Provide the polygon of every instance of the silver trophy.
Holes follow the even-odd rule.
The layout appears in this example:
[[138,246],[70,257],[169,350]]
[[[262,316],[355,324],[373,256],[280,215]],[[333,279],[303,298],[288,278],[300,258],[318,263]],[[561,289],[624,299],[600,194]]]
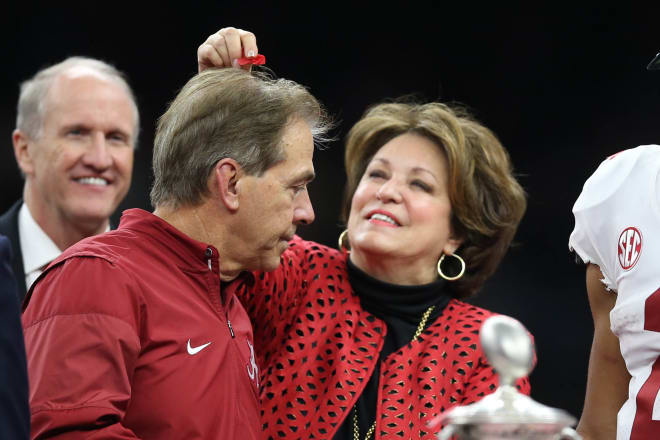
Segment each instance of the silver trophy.
[[530,336],[521,323],[512,318],[504,316],[492,316],[483,324],[480,334],[481,343],[487,358],[499,376],[500,384],[495,392],[472,404],[454,408],[443,415],[442,422],[446,427],[438,434],[438,440],[448,440],[452,437],[461,440],[493,440],[514,439],[537,440],[582,440],[581,436],[569,427],[575,424],[576,419],[565,411],[540,404],[517,390],[515,386],[516,380],[529,374],[533,366],[534,350]]

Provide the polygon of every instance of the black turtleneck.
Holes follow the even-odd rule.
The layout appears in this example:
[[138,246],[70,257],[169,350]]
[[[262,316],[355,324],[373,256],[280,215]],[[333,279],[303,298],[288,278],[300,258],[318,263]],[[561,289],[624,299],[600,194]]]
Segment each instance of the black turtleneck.
[[[411,342],[424,313],[430,306],[436,306],[426,322],[426,328],[439,316],[451,298],[443,291],[445,282],[441,279],[429,284],[412,286],[391,284],[375,279],[358,268],[348,259],[347,263],[349,280],[354,291],[359,297],[363,309],[384,321],[387,327],[387,333],[384,344],[374,371],[357,403],[360,439],[363,439],[367,431],[376,419],[376,414],[380,369],[380,362],[392,353]],[[353,411],[351,410],[333,440],[353,440]]]

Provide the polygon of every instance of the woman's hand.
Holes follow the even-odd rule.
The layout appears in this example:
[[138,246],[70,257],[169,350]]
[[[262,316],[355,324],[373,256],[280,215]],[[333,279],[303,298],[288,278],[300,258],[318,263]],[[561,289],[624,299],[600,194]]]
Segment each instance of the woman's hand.
[[251,64],[240,66],[237,59],[244,57],[255,57],[258,53],[258,49],[256,41],[256,36],[252,33],[244,30],[231,27],[226,27],[211,35],[199,47],[197,51],[198,71],[201,72],[208,68],[218,68],[229,67],[242,68],[246,70],[251,70]]

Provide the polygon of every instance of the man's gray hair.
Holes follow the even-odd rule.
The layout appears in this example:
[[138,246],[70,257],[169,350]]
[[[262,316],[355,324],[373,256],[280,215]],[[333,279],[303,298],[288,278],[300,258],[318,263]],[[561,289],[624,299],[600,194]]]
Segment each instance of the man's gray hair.
[[16,127],[33,139],[37,139],[41,136],[47,108],[47,95],[53,83],[58,76],[73,68],[81,66],[87,68],[116,83],[122,87],[130,98],[133,105],[135,117],[135,126],[134,145],[136,145],[139,131],[139,114],[134,94],[126,80],[125,75],[113,66],[105,62],[96,59],[76,56],[68,58],[61,62],[41,70],[31,78],[21,83],[17,111]]
[[250,73],[240,69],[226,68],[222,69],[209,69],[193,77],[182,89],[158,122],[155,138],[153,156],[154,185],[151,191],[151,202],[154,207],[164,206],[175,207],[199,205],[208,194],[208,179],[217,163],[224,158],[231,158],[237,161],[247,174],[258,176],[286,157],[281,141],[286,127],[294,120],[303,120],[308,124],[316,142],[328,140],[325,136],[332,123],[320,103],[302,86],[292,81],[274,78],[266,73]]

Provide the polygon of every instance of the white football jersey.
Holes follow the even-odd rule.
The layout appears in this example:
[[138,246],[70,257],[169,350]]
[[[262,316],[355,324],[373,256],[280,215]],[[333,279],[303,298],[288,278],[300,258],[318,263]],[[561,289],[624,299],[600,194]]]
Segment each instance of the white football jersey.
[[617,422],[617,440],[658,440],[660,436],[660,312],[660,145],[646,145],[618,153],[606,159],[586,182],[582,192],[574,205],[575,227],[569,239],[569,247],[575,251],[585,263],[593,263],[600,267],[605,285],[608,289],[617,292],[616,304],[610,314],[612,332],[619,338],[621,352],[631,377],[628,399],[619,412]]

